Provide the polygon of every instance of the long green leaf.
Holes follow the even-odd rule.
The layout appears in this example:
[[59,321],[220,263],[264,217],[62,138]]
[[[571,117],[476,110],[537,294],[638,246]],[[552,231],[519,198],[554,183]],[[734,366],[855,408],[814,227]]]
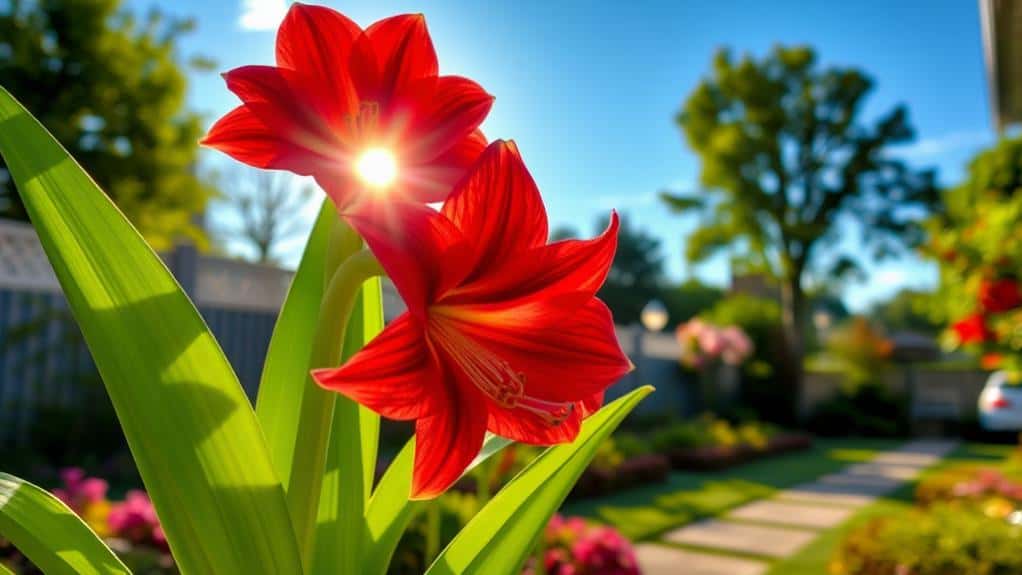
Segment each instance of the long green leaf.
[[[370,410],[343,397],[336,397],[326,469],[324,476],[317,523],[313,573],[360,573],[363,532],[363,514],[371,491],[375,470],[379,431],[379,416]],[[342,352],[342,362],[350,358],[383,329],[384,320],[381,282],[378,277],[365,282],[350,318]]]
[[[410,522],[430,502],[419,500],[409,500],[414,456],[414,438],[408,441],[388,468],[372,496],[366,511],[364,548],[360,573],[367,575],[383,575],[387,570],[388,565],[402,535]],[[503,437],[491,435],[487,439],[480,453],[467,469],[466,473],[513,442]]]
[[178,565],[185,573],[301,573],[301,566],[281,484],[273,468],[256,416],[226,358],[201,317],[157,255],[76,162],[7,91],[0,88],[0,149],[102,377],[139,470],[157,510]]
[[463,528],[427,571],[429,575],[452,574],[479,574],[494,575],[518,573],[537,536],[563,501],[602,443],[625,417],[653,388],[646,385],[607,405],[584,422],[579,436],[573,443],[551,447],[531,463],[504,488]]
[[268,349],[257,395],[256,412],[265,435],[273,463],[285,487],[290,483],[293,451],[297,442],[298,422],[305,383],[309,370],[309,364],[315,329],[324,288],[324,264],[330,231],[338,218],[335,208],[329,200],[324,200],[301,260],[275,325]]
[[0,472],[0,535],[10,541],[41,570],[49,575],[68,574],[130,574],[129,570],[83,521],[62,502],[39,487],[11,475]]

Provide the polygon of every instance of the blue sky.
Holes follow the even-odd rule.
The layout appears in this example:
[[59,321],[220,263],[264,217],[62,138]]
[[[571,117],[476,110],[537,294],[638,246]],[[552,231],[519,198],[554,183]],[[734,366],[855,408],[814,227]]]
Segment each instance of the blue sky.
[[[662,240],[670,277],[676,280],[691,275],[722,285],[729,278],[725,260],[718,258],[694,268],[682,262],[683,240],[700,223],[668,214],[655,199],[661,189],[694,190],[700,168],[671,119],[684,98],[707,72],[712,54],[719,45],[760,55],[777,43],[807,43],[816,47],[824,64],[861,66],[877,80],[877,87],[865,111],[871,117],[898,103],[906,103],[920,138],[900,152],[919,166],[938,166],[943,183],[956,182],[968,157],[994,140],[987,97],[976,2],[962,0],[833,2],[829,1],[624,2],[439,0],[430,2],[392,1],[326,2],[364,25],[397,12],[424,12],[440,58],[442,72],[473,77],[498,99],[484,127],[488,137],[515,138],[544,195],[552,222],[592,234],[595,218],[614,207]],[[274,29],[286,2],[269,0],[175,1],[131,0],[129,6],[143,8],[156,4],[169,13],[197,17],[199,30],[182,41],[182,53],[211,55],[221,69],[273,62]],[[929,286],[936,280],[936,270],[912,257],[870,267],[870,280],[845,287],[845,301],[858,310],[904,286]],[[237,104],[216,74],[193,77],[189,103],[211,121]]]

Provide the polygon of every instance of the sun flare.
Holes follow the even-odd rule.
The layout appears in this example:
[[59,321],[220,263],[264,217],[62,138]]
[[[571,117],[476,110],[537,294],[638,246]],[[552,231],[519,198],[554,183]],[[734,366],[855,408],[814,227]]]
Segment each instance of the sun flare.
[[360,179],[370,187],[382,189],[391,185],[397,177],[397,165],[394,155],[388,150],[381,148],[372,148],[365,151],[358,159],[356,165],[356,171]]

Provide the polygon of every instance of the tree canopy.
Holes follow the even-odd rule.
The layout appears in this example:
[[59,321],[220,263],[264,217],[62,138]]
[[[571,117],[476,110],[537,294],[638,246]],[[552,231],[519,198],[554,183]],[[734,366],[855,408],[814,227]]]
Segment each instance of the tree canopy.
[[[778,47],[761,59],[748,55],[735,59],[727,49],[716,53],[710,73],[687,98],[675,120],[701,163],[700,184],[704,190],[697,195],[662,194],[664,202],[676,211],[701,211],[703,225],[688,240],[688,258],[698,262],[727,247],[757,257],[781,285],[789,365],[795,370],[787,376],[797,385],[801,378],[802,332],[805,318],[803,281],[811,269],[834,275],[851,269],[866,250],[859,246],[854,253],[834,254],[851,224],[874,256],[890,255],[925,238],[921,224],[938,200],[932,171],[916,171],[892,153],[891,146],[910,142],[914,136],[905,107],[898,106],[868,122],[862,113],[874,83],[861,69],[820,66],[812,47]],[[827,258],[820,257],[825,248],[832,249]]]
[[[14,0],[0,4],[0,83],[25,105],[90,173],[154,246],[164,248],[181,235],[201,238],[201,231],[193,220],[204,208],[212,189],[196,176],[197,142],[203,132],[200,117],[185,110],[186,77],[176,49],[176,41],[194,27],[191,21],[171,19],[154,10],[141,20],[121,9],[119,0]],[[26,215],[7,173],[0,161],[0,216],[21,219]],[[209,63],[196,58],[191,64],[207,68]]]

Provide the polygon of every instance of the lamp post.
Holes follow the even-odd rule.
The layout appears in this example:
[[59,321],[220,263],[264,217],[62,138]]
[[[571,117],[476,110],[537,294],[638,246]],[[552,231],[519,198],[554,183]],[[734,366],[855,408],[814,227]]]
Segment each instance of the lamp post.
[[640,375],[645,357],[644,347],[643,343],[646,331],[654,333],[661,331],[667,325],[669,318],[668,312],[665,305],[660,300],[652,299],[642,309],[640,313],[640,321],[644,329],[635,329],[635,371],[633,380],[637,383],[632,387],[638,387],[642,383]]

